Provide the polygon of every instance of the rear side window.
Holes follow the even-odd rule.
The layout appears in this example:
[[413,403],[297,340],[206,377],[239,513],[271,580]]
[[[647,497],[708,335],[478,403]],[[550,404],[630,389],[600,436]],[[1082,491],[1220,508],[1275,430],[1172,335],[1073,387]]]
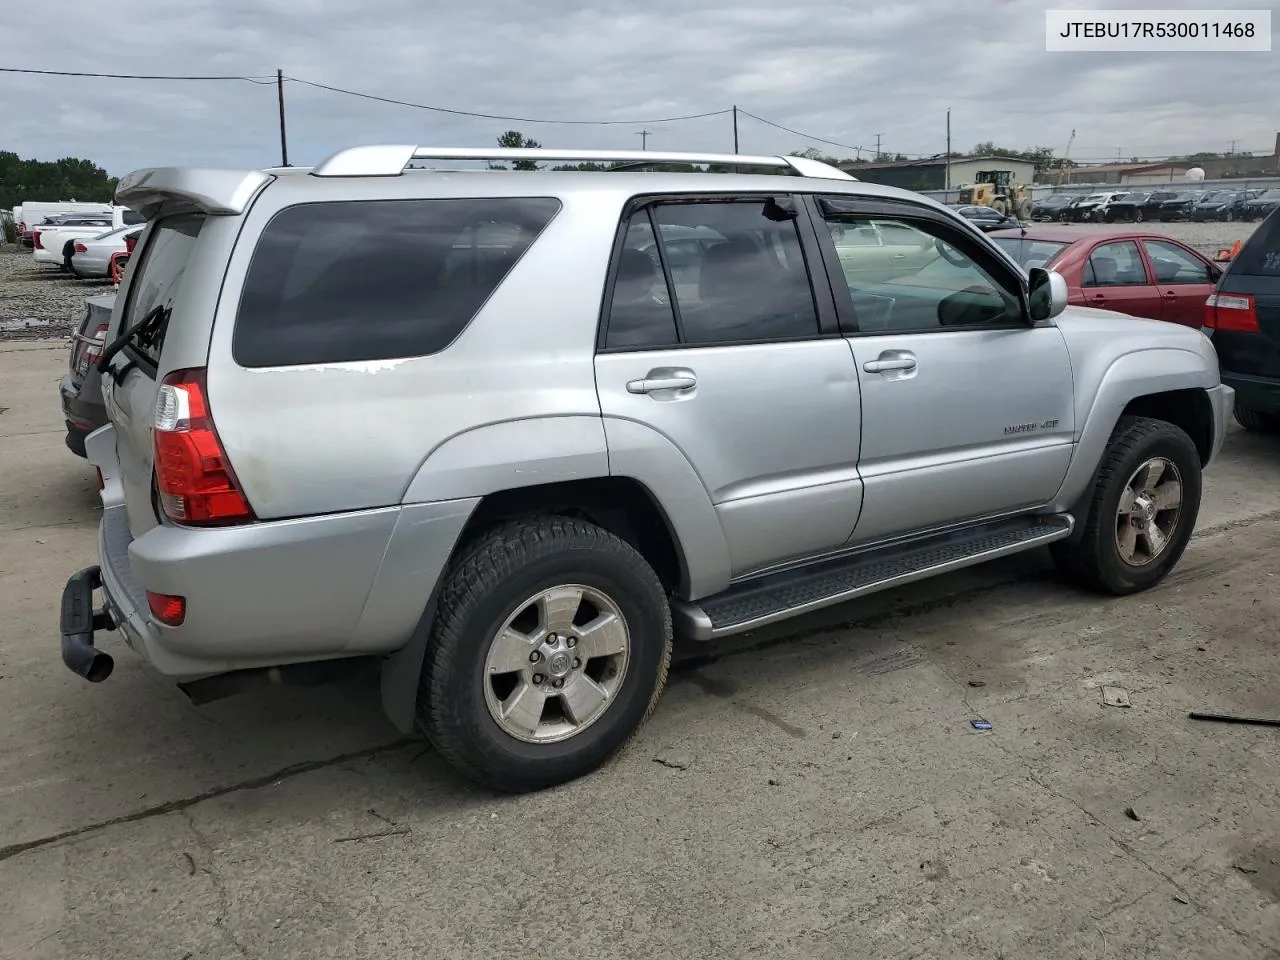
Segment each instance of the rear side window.
[[[205,221],[204,216],[192,214],[168,217],[157,222],[145,247],[141,249],[139,262],[134,268],[122,325],[116,336],[157,310],[171,308],[180,290],[193,248]],[[140,334],[131,341],[129,349],[133,356],[157,367],[167,323],[151,324],[149,332]]]
[[1269,215],[1258,227],[1239,252],[1229,268],[1231,274],[1239,275],[1280,278],[1280,210]]
[[233,338],[233,356],[239,365],[252,368],[427,356],[446,348],[463,330],[559,210],[561,202],[552,198],[357,201],[298,205],[277,213],[264,230],[253,256],[243,290]]

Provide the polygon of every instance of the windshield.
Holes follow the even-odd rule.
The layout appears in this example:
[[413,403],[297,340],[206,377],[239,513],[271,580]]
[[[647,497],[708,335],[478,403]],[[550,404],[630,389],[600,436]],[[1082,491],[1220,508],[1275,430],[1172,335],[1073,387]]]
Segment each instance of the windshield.
[[994,240],[1003,250],[1011,256],[1025,269],[1036,267],[1044,267],[1070,244],[1064,242],[1032,239],[1023,237],[998,237]]

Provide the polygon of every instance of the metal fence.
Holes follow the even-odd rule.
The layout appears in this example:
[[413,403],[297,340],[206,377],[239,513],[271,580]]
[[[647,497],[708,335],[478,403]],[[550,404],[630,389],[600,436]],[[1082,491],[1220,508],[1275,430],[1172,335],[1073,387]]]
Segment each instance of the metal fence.
[[[1206,191],[1218,189],[1235,190],[1280,188],[1280,177],[1264,178],[1242,178],[1194,181],[1180,180],[1142,184],[1117,184],[1111,183],[1048,185],[1034,185],[1030,187],[1030,194],[1033,201],[1041,200],[1053,194],[1084,195],[1095,193],[1128,191],[1137,192],[1167,190],[1201,190]],[[959,203],[959,187],[948,190],[925,190],[917,192],[945,203]]]

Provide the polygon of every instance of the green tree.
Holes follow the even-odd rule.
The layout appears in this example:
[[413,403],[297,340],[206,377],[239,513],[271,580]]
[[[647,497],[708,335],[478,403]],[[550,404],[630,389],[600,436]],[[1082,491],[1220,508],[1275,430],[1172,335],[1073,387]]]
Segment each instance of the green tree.
[[1045,146],[1038,146],[1028,149],[1013,149],[1000,146],[991,141],[987,141],[976,144],[971,151],[970,156],[996,155],[1025,160],[1034,163],[1039,171],[1056,165],[1060,162],[1053,147]]
[[[497,138],[497,144],[500,148],[513,149],[536,149],[542,146],[538,141],[524,137],[520,131],[510,130],[505,132]],[[512,166],[515,170],[532,171],[539,170],[537,162],[526,160],[513,161]],[[505,164],[497,163],[490,163],[490,169],[508,169]]]
[[832,165],[837,165],[848,162],[848,158],[841,159],[823,153],[815,147],[808,147],[803,150],[793,151],[789,154],[790,156],[806,158],[826,163]]
[[9,209],[26,201],[52,202],[66,200],[90,202],[109,202],[114,194],[117,178],[108,176],[106,171],[89,160],[69,157],[53,161],[43,161],[21,158],[14,152],[0,150],[0,208]]

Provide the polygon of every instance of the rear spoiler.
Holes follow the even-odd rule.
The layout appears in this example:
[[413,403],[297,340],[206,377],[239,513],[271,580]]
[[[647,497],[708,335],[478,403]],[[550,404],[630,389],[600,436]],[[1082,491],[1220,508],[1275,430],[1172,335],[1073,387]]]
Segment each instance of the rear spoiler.
[[135,170],[120,180],[115,192],[115,204],[134,210],[150,221],[163,209],[167,213],[197,212],[212,215],[233,216],[243,214],[255,197],[275,177],[262,171],[206,168],[163,167]]

